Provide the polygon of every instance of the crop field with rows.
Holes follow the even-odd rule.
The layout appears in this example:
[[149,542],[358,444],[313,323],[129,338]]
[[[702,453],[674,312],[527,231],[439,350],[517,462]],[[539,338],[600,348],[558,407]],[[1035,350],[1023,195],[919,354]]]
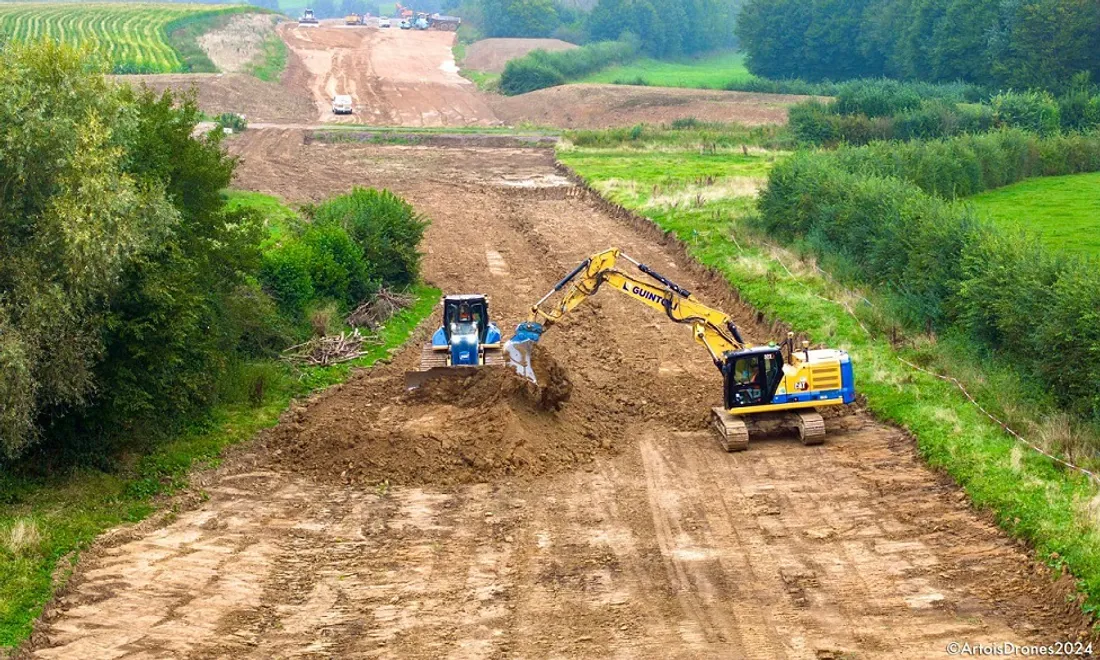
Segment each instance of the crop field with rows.
[[104,52],[116,73],[166,73],[186,70],[183,61],[168,40],[168,32],[180,21],[241,10],[236,7],[182,4],[84,3],[0,3],[0,36],[16,40],[31,40],[48,36],[68,43],[94,44]]

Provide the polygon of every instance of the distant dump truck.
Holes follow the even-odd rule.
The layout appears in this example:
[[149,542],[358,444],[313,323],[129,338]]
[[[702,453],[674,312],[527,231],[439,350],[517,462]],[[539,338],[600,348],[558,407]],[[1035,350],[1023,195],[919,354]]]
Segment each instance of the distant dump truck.
[[345,24],[349,26],[360,26],[365,24],[364,17],[356,13],[349,13],[345,18]]
[[435,13],[429,17],[428,22],[431,29],[447,31],[457,31],[461,23],[461,18],[453,16],[442,15]]

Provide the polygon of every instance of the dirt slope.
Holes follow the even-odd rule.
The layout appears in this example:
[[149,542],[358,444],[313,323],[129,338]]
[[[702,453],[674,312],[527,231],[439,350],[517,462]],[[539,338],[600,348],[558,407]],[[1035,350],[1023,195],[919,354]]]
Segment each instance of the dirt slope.
[[[1085,625],[1064,590],[991,524],[968,509],[961,492],[922,466],[904,434],[857,415],[853,431],[836,434],[822,447],[804,447],[789,438],[755,442],[747,453],[726,455],[705,428],[706,409],[718,401],[719,377],[688,331],[623,297],[609,292],[544,337],[546,351],[563,367],[574,389],[560,412],[478,389],[408,399],[392,383],[417,360],[416,348],[289,413],[282,427],[231,457],[200,486],[209,499],[161,527],[120,534],[88,560],[36,633],[32,656],[47,658],[125,657],[348,657],[425,658],[546,657],[732,658],[945,657],[948,640],[1046,642],[1071,638]],[[485,292],[503,325],[522,318],[525,308],[586,254],[615,244],[711,303],[736,311],[745,333],[758,340],[767,334],[721,285],[701,276],[654,236],[610,217],[559,177],[546,150],[305,144],[297,131],[253,131],[234,139],[233,148],[244,157],[239,184],[307,202],[355,185],[390,186],[434,220],[426,236],[425,276],[449,292]],[[559,453],[507,470],[487,463],[476,438],[514,440],[501,420],[519,435]],[[445,448],[448,443],[476,449],[466,462]]]
[[280,19],[276,14],[242,14],[232,17],[224,27],[201,35],[198,39],[198,44],[214,64],[218,71],[229,73],[241,72],[260,54],[263,42],[274,33],[274,28]]
[[[300,28],[288,23],[281,32],[291,51],[297,56],[289,77],[289,85],[309,89],[315,104],[314,119],[333,122],[409,126],[457,126],[498,124],[497,119],[473,84],[459,75],[450,50],[455,37],[453,32],[366,28],[349,30],[337,27]],[[351,115],[334,116],[331,112],[332,97],[337,94],[352,95],[356,112]]]
[[784,124],[787,120],[787,108],[807,98],[803,96],[597,84],[572,84],[545,89],[514,97],[492,97],[492,107],[501,120],[511,125],[524,122],[555,127],[589,129],[629,126],[641,123],[657,124],[670,123],[676,119],[692,117],[703,121],[740,123],[750,125],[773,123]]
[[469,45],[464,59],[461,64],[463,68],[486,72],[501,73],[509,60],[522,57],[533,50],[539,49],[552,52],[577,48],[575,44],[556,39],[489,38],[481,40]]
[[244,113],[251,122],[264,122],[287,123],[300,121],[304,118],[311,121],[315,114],[315,106],[311,98],[305,90],[296,90],[279,83],[262,81],[249,74],[235,73],[231,74],[171,74],[115,76],[116,80],[139,87],[145,86],[159,93],[168,89],[178,92],[189,92],[193,90],[197,95],[199,107],[209,115],[215,116],[224,112]]

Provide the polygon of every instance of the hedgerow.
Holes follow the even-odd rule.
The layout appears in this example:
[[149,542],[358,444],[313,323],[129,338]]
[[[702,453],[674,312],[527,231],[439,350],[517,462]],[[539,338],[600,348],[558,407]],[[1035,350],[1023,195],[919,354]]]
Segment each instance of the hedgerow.
[[838,262],[853,279],[888,291],[905,321],[918,328],[960,329],[994,353],[1008,357],[1049,387],[1063,407],[1079,415],[1100,420],[1100,273],[1093,264],[1061,254],[1052,256],[1031,237],[1007,233],[976,216],[968,205],[948,198],[1010,183],[1031,176],[1100,170],[1100,136],[1076,136],[1045,139],[1019,131],[927,143],[879,144],[830,152],[801,152],[775,166],[759,201],[763,229],[786,240],[800,240],[818,254]]
[[563,84],[569,80],[579,78],[604,68],[631,60],[639,54],[639,44],[637,40],[629,37],[620,40],[594,43],[579,48],[554,52],[535,50],[521,58],[510,60],[506,65],[500,81],[501,91],[510,96]]
[[1088,131],[1100,125],[1100,91],[1085,82],[1060,98],[1043,91],[1014,92],[1005,91],[988,98],[986,103],[973,103],[972,86],[934,86],[883,80],[838,84],[835,101],[810,100],[792,107],[789,115],[791,130],[800,141],[810,144],[833,146],[840,144],[862,145],[878,140],[902,140],[931,139],[986,132],[995,128],[1020,128],[1048,136],[1063,132]]

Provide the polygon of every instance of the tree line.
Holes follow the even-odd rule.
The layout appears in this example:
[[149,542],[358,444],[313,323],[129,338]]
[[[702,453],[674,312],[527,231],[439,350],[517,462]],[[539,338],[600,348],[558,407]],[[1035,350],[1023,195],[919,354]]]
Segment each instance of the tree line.
[[1060,89],[1069,85],[1076,75],[1086,72],[1095,80],[1100,80],[1100,1],[1087,0],[748,0],[738,19],[736,31],[750,71],[766,78],[798,78],[811,81],[882,77],[939,82],[959,80],[992,87]]
[[400,287],[417,280],[420,256],[416,249],[426,223],[402,200],[388,193],[360,190],[307,211],[313,220],[272,236],[261,214],[252,208],[230,208],[223,193],[232,180],[237,160],[224,152],[221,131],[194,135],[203,116],[192,98],[136,90],[105,78],[105,63],[93,51],[48,42],[0,44],[0,464],[38,445],[37,463],[45,466],[59,457],[108,461],[115,442],[155,439],[203,415],[221,396],[226,375],[254,361],[269,359],[311,331],[314,313],[323,308],[337,316],[383,286]]
[[639,41],[644,52],[655,57],[672,57],[696,54],[734,46],[734,25],[740,0],[598,0],[589,12],[552,0],[469,0],[454,10],[478,26],[484,37],[554,37],[580,44],[589,42],[618,41],[625,35],[631,35]]

